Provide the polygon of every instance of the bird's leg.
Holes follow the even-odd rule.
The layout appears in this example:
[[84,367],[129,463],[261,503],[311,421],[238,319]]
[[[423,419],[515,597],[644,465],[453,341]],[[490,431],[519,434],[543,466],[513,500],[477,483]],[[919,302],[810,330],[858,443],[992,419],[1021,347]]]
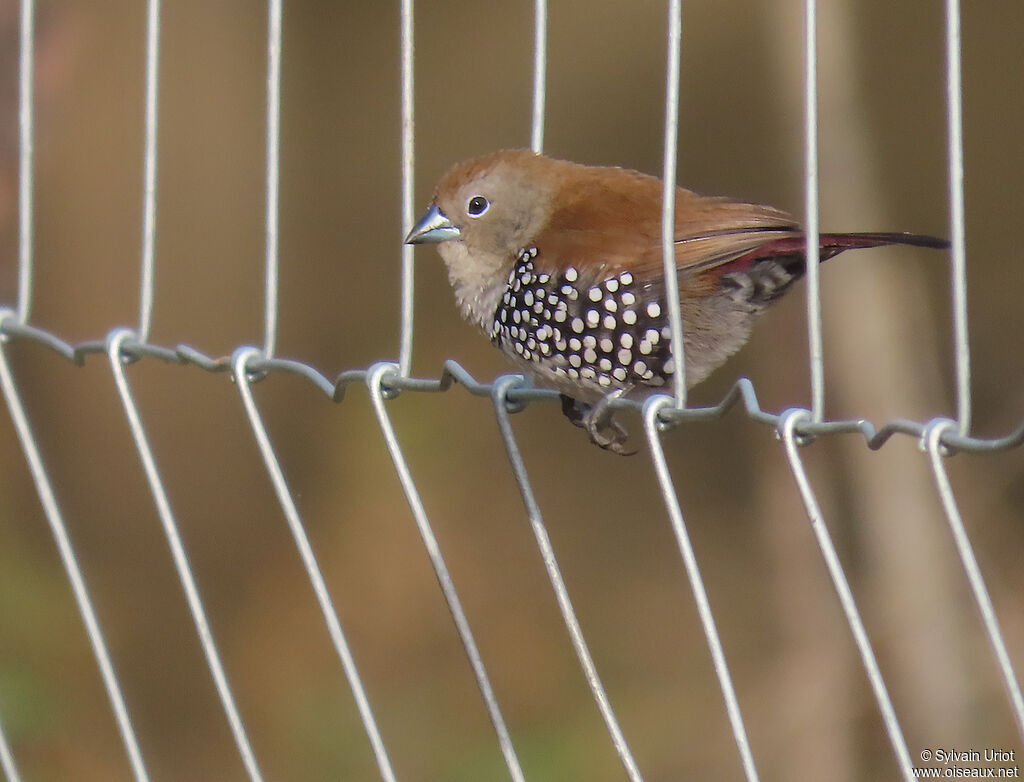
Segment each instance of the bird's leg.
[[562,393],[561,397],[563,414],[575,425],[586,430],[592,442],[603,449],[622,455],[634,455],[636,450],[628,450],[625,445],[629,433],[613,418],[614,411],[609,408],[610,403],[624,395],[628,389],[616,389],[603,397],[591,406]]
[[581,428],[586,428],[584,420],[589,409],[589,405],[565,394],[560,394],[561,408],[563,415],[574,425]]

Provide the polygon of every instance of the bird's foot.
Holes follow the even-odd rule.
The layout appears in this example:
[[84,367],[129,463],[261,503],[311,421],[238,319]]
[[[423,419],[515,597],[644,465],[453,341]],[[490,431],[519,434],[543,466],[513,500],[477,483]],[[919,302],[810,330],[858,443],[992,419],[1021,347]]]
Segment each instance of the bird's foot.
[[614,411],[609,406],[611,402],[623,395],[624,390],[619,389],[606,395],[592,405],[587,404],[566,395],[561,394],[562,412],[573,424],[587,431],[592,442],[601,448],[620,455],[634,455],[637,451],[626,446],[629,434],[627,430],[614,419]]

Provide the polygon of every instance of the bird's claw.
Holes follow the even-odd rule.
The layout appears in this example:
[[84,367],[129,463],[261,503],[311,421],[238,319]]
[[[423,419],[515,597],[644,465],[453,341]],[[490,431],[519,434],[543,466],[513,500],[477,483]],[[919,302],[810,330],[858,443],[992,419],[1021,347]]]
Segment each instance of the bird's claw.
[[614,411],[609,406],[610,402],[622,395],[620,390],[607,395],[594,404],[589,405],[566,395],[561,396],[563,413],[575,425],[586,430],[592,443],[605,450],[624,456],[637,453],[636,449],[629,449],[626,445],[629,435],[628,431],[614,419]]

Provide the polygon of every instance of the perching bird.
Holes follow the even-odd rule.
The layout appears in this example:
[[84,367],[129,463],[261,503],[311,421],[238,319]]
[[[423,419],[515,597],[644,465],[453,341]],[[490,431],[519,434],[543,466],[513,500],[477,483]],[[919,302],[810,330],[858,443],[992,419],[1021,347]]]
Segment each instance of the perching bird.
[[[406,244],[437,243],[462,314],[540,385],[561,392],[564,412],[600,446],[623,454],[625,432],[608,417],[607,401],[619,397],[642,398],[671,385],[674,372],[661,242],[662,182],[654,177],[623,168],[587,166],[537,155],[528,150],[505,150],[454,165],[440,180],[431,205],[405,238]],[[675,202],[675,245],[688,385],[697,384],[746,342],[756,316],[785,293],[805,272],[805,235],[792,216],[773,207],[699,195],[679,187]],[[847,249],[902,244],[936,248],[949,247],[944,239],[907,233],[820,234],[820,259],[825,260]]]

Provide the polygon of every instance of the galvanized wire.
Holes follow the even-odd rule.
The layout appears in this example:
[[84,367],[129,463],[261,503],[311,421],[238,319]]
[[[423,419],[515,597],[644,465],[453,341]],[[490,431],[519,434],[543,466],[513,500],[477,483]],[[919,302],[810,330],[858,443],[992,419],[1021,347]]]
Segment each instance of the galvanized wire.
[[902,776],[908,782],[915,779],[911,758],[882,674],[854,599],[852,592],[833,544],[813,489],[804,469],[798,450],[797,425],[800,420],[812,420],[809,410],[791,409],[782,414],[778,431],[784,444],[787,457],[815,536],[857,646],[877,703]]
[[508,392],[523,382],[523,378],[515,375],[505,375],[494,382],[492,393],[497,421],[514,476],[565,625],[587,682],[611,738],[613,746],[632,782],[641,782],[642,776],[626,741],[596,668],[571,601],[526,470],[509,418]]
[[19,265],[17,312],[19,321],[27,323],[31,306],[33,273],[34,219],[34,27],[35,13],[33,0],[22,0],[20,8],[19,95],[19,219],[19,247],[18,251]]
[[387,381],[398,374],[399,369],[396,365],[384,362],[371,366],[365,378],[381,431],[426,550],[471,666],[497,737],[500,749],[511,778],[516,782],[524,782],[524,776],[507,727],[481,656],[450,573],[446,564],[386,409]]
[[1024,739],[1024,698],[1005,643],[992,602],[968,537],[946,472],[940,439],[944,430],[956,428],[956,423],[948,420],[937,419],[929,423],[921,442],[928,454],[939,496],[959,554],[1001,674],[1020,735]]
[[[331,380],[308,364],[299,361],[251,355],[245,365],[251,374],[287,373],[301,375],[328,397],[341,402],[350,383],[370,384],[374,406],[397,471],[441,583],[492,718],[513,779],[523,778],[509,735],[447,570],[385,408],[387,398],[400,391],[419,393],[445,392],[457,383],[476,396],[491,397],[500,392],[510,403],[521,405],[533,402],[550,403],[558,400],[557,391],[519,386],[520,376],[501,376],[492,383],[479,381],[456,362],[448,360],[437,378],[402,377],[393,363],[346,371]],[[650,406],[645,411],[645,421],[665,424],[704,421],[720,418],[739,405],[750,419],[773,427],[794,440],[797,436],[809,438],[853,433],[861,435],[869,449],[881,448],[894,436],[903,435],[920,439],[928,432],[936,447],[950,453],[957,451],[985,452],[1020,447],[1024,442],[1024,423],[1005,435],[988,439],[962,436],[948,426],[928,431],[933,422],[893,420],[877,428],[867,421],[858,419],[813,422],[809,414],[775,413],[762,409],[750,380],[740,379],[716,406],[678,410],[665,401],[651,414]],[[119,332],[118,354],[123,362],[147,358],[196,367],[209,372],[230,372],[232,363],[229,357],[212,357],[184,344],[173,348],[135,342],[128,333]],[[108,353],[109,341],[91,340],[73,346],[45,330],[19,323],[13,313],[0,320],[0,332],[6,340],[21,340],[41,345],[80,366],[89,356]],[[841,566],[822,543],[825,558],[843,596]],[[858,619],[848,619],[864,656],[867,639]],[[821,519],[812,492],[805,496],[811,518]],[[618,399],[609,406],[613,409],[638,408],[636,401]],[[743,757],[745,769],[751,779],[752,760]],[[870,673],[876,691],[885,684]],[[148,476],[156,469],[150,453]],[[662,475],[664,489],[671,486],[670,479]],[[9,395],[7,404],[16,412],[16,404]],[[528,482],[520,482],[521,491],[530,491]],[[40,465],[37,472],[45,481],[45,469]],[[794,471],[800,486],[801,466]],[[44,507],[53,501],[51,488]],[[802,491],[811,491],[805,477]],[[738,733],[737,744],[742,746],[742,733]]]
[[531,149],[538,154],[543,153],[546,98],[547,40],[547,0],[534,0],[534,44],[531,143]]
[[805,165],[805,205],[806,215],[804,227],[806,243],[806,296],[812,419],[816,424],[824,420],[825,388],[820,290],[819,191],[818,163],[817,4],[816,0],[805,0],[805,114],[804,137]]
[[664,277],[666,281],[668,313],[672,336],[670,348],[674,367],[674,383],[675,405],[677,409],[685,409],[687,392],[685,351],[678,279],[679,274],[675,254],[675,209],[681,45],[681,0],[669,0],[669,6],[663,163],[662,247]]
[[[405,237],[411,229],[414,221],[414,173],[415,151],[414,100],[414,0],[400,0],[400,64],[401,128],[401,235]],[[411,372],[414,318],[414,249],[411,245],[400,243],[401,272],[399,368],[402,376],[409,376]]]
[[3,729],[2,724],[0,724],[0,768],[3,772],[7,782],[20,782],[21,777],[11,752],[10,747]]
[[63,566],[68,575],[74,597],[83,621],[135,778],[139,782],[147,782],[148,776],[117,675],[94,608],[45,464],[10,368],[6,353],[8,338],[2,335],[3,325],[16,317],[12,311],[0,312],[0,384],[37,491],[41,504],[57,546]]
[[972,410],[970,380],[970,358],[966,282],[966,238],[965,231],[961,52],[960,0],[946,0],[947,115],[948,137],[948,178],[950,209],[951,255],[951,278],[955,369],[958,430],[962,436],[970,433]]
[[739,704],[707,593],[700,571],[697,558],[688,534],[675,488],[661,442],[659,414],[672,406],[672,399],[665,395],[653,395],[645,403],[643,409],[644,427],[655,471],[672,528],[687,574],[710,653],[745,776],[748,782],[759,780]]
[[281,72],[282,20],[282,0],[268,0],[268,57],[266,127],[265,275],[264,356],[273,357],[276,347],[278,311],[279,247],[280,136]]
[[[826,420],[820,423],[804,421],[795,424],[798,436],[814,437],[860,434],[869,450],[881,449],[895,436],[902,435],[920,442],[933,418],[923,421],[896,418],[877,425],[864,418]],[[777,428],[783,415],[762,407],[752,381],[739,377],[717,404],[680,410],[673,407],[659,411],[659,418],[666,423],[706,421],[722,418],[738,405],[752,421]],[[261,359],[250,362],[251,370],[268,373],[285,372],[304,377],[330,399],[341,402],[348,386],[354,383],[364,383],[370,369],[348,369],[331,379],[311,364],[292,359]],[[73,344],[42,328],[18,322],[16,318],[7,317],[0,322],[0,335],[12,340],[23,340],[41,345],[77,365],[83,365],[90,355],[106,353],[105,340],[95,339]],[[410,377],[390,376],[385,379],[385,387],[398,391],[445,392],[456,382],[476,396],[490,397],[495,382],[478,380],[454,360],[446,360],[437,377]],[[231,372],[231,356],[211,356],[189,345],[164,346],[132,340],[122,345],[122,353],[130,360],[152,358],[176,364],[191,365],[209,372]],[[1004,434],[989,437],[965,436],[946,430],[941,432],[940,443],[947,452],[989,453],[1010,450],[1024,445],[1024,421],[1023,417],[1021,423]],[[538,387],[511,388],[507,395],[512,402],[559,402],[558,392]],[[609,404],[609,410],[629,409],[641,413],[642,403],[629,399],[617,399]]]
[[[217,690],[249,778],[261,778],[209,626],[156,462],[124,371],[125,362],[148,358],[235,375],[253,433],[322,611],[384,780],[394,780],[386,750],[324,581],[250,389],[251,378],[281,372],[299,375],[339,403],[350,383],[365,383],[382,433],[481,692],[512,780],[523,780],[523,773],[486,670],[386,409],[388,400],[399,392],[441,393],[457,382],[474,395],[492,398],[505,447],[571,640],[614,745],[631,780],[641,777],[596,671],[561,575],[509,420],[507,406],[558,400],[554,391],[520,386],[519,376],[505,375],[490,383],[478,381],[454,361],[446,362],[438,377],[411,377],[413,334],[413,249],[402,247],[399,361],[344,371],[332,380],[305,362],[274,357],[278,312],[281,36],[281,0],[268,0],[265,294],[264,349],[241,348],[231,357],[213,357],[187,345],[168,347],[149,343],[154,291],[160,17],[159,0],[149,0],[147,16],[145,142],[139,327],[137,334],[118,327],[105,339],[72,344],[28,322],[32,299],[33,187],[33,2],[22,0],[19,111],[19,276],[17,311],[0,311],[0,384],[77,602],[136,780],[148,778],[114,669],[50,481],[6,357],[7,342],[21,340],[44,346],[80,366],[93,354],[109,360],[123,407]],[[695,596],[744,771],[749,781],[758,778],[739,706],[661,443],[661,430],[668,425],[719,418],[740,404],[750,419],[773,427],[780,435],[805,507],[859,650],[904,778],[911,779],[909,753],[866,633],[798,452],[798,441],[850,433],[862,435],[869,449],[881,448],[894,434],[920,438],[928,452],[940,497],[1006,686],[1018,728],[1024,737],[1024,700],[945,472],[942,454],[1003,450],[1024,444],[1024,423],[1002,437],[972,438],[963,196],[962,97],[958,0],[946,0],[950,215],[953,249],[951,266],[956,360],[957,422],[892,420],[878,427],[863,419],[825,420],[818,281],[817,61],[815,1],[805,0],[805,170],[811,410],[767,411],[761,408],[751,381],[740,379],[716,406],[687,408],[682,322],[677,286],[667,286],[675,365],[675,395],[652,397],[645,405],[620,398],[608,407],[641,411],[654,467]],[[681,37],[681,1],[670,0],[666,78],[662,238],[665,279],[675,278],[674,215]],[[414,218],[413,0],[400,0],[402,230],[408,231]],[[531,147],[539,153],[543,149],[547,40],[547,2],[535,0]],[[0,733],[0,766],[10,780],[18,777],[12,754]]]
[[387,782],[395,782],[395,775],[360,676],[308,537],[252,393],[250,385],[250,362],[260,357],[260,352],[254,348],[239,348],[233,356],[233,376],[264,463],[320,607],[328,631],[348,681],[383,780]]
[[148,342],[152,319],[154,292],[156,217],[158,107],[158,78],[160,27],[160,0],[148,0],[147,14],[145,104],[145,135],[142,239],[140,283],[140,302],[138,340]]
[[242,761],[252,782],[261,782],[262,777],[228,682],[198,590],[171,506],[124,370],[125,354],[122,347],[136,336],[128,329],[116,329],[108,336],[106,351],[127,422],[134,440],[172,556],[199,638],[203,651]]

